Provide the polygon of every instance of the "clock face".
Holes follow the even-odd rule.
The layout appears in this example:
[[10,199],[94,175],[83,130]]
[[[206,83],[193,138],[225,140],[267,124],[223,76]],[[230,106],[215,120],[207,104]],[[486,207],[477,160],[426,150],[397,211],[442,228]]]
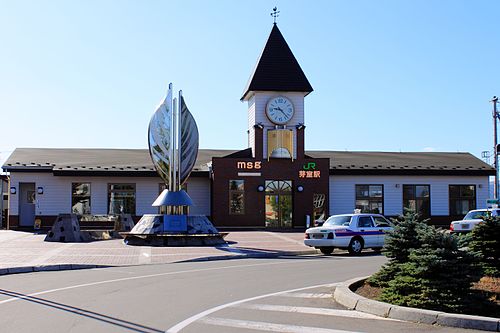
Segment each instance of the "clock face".
[[290,121],[294,114],[294,108],[292,102],[286,97],[279,96],[273,98],[268,101],[266,108],[266,115],[273,123],[281,125],[285,124]]

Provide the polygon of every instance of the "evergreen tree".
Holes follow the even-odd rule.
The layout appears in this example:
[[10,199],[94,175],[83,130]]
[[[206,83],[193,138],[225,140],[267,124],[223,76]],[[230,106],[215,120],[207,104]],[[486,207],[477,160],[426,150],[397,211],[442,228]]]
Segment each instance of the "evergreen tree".
[[486,275],[497,277],[500,277],[500,217],[490,217],[485,217],[484,222],[474,227],[470,237],[469,248],[472,251],[478,254],[483,268]]
[[470,289],[473,283],[479,280],[478,270],[475,264],[476,258],[470,253],[458,247],[458,237],[440,231],[433,227],[418,228],[418,237],[421,247],[410,250],[408,261],[399,265],[399,271],[393,279],[387,283],[381,294],[380,300],[398,305],[423,308],[441,311],[456,312],[463,312],[471,307],[475,296]]
[[383,253],[389,258],[389,262],[383,266],[381,270],[368,279],[368,283],[375,286],[385,287],[400,271],[400,265],[407,262],[412,249],[421,248],[422,242],[418,236],[419,230],[428,228],[430,227],[426,224],[427,220],[419,221],[419,215],[408,210],[405,215],[397,219],[392,220],[395,226],[393,230],[387,233]]

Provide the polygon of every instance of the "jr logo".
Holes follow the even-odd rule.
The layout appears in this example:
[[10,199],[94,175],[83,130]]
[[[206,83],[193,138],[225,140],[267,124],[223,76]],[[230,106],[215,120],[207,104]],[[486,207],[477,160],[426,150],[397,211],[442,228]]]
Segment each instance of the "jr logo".
[[304,170],[315,170],[316,168],[316,163],[314,162],[309,162],[306,164],[304,164],[303,169]]

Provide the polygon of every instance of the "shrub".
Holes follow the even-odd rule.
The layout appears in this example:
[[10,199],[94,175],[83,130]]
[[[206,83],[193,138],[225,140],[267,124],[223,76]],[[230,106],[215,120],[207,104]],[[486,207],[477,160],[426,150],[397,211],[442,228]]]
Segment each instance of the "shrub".
[[421,247],[410,249],[407,261],[399,263],[393,279],[387,282],[385,288],[383,288],[380,300],[403,306],[417,307],[440,311],[463,312],[468,309],[475,300],[475,296],[470,289],[473,283],[479,280],[476,258],[473,254],[459,248],[457,236],[442,232],[431,226],[417,229],[417,237]]
[[500,217],[486,217],[483,222],[476,226],[471,233],[469,245],[469,249],[477,253],[480,259],[482,267],[486,275],[496,277],[500,277]]
[[393,219],[394,227],[393,231],[388,232],[385,239],[384,249],[383,253],[389,258],[389,262],[383,266],[381,270],[368,279],[368,283],[373,286],[386,287],[388,282],[394,279],[400,272],[400,265],[407,262],[412,249],[420,248],[422,244],[421,240],[418,236],[420,230],[430,227],[424,222],[428,221],[419,221],[419,215],[408,211],[405,215],[397,219]]

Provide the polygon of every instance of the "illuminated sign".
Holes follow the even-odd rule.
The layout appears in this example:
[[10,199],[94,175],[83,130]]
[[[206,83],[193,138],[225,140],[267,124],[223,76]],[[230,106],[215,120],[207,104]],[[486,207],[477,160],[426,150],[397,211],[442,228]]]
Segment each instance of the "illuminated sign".
[[253,162],[237,162],[237,168],[240,169],[252,170],[257,169],[261,169],[261,161],[257,161]]
[[303,170],[315,170],[316,168],[316,163],[314,162],[309,162],[303,165]]
[[320,178],[320,171],[310,171],[300,170],[299,173],[299,178]]
[[321,175],[319,170],[316,170],[316,163],[314,162],[309,162],[303,165],[303,170],[300,170],[299,173],[299,178],[320,178]]

